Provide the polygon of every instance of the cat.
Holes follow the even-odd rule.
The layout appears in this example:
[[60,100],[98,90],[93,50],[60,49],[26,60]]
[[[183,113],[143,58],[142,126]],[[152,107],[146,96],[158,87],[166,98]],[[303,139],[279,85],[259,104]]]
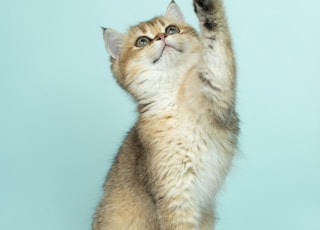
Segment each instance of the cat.
[[136,124],[128,133],[107,176],[104,186],[104,193],[96,211],[93,222],[93,230],[117,230],[121,229],[138,230],[206,230],[214,229],[215,219],[214,210],[216,194],[228,172],[237,149],[239,122],[235,107],[236,95],[236,69],[231,40],[224,10],[222,0],[193,0],[193,6],[200,23],[200,34],[188,24],[178,6],[173,0],[169,5],[165,14],[134,26],[125,35],[110,29],[104,29],[105,46],[110,56],[112,71],[119,85],[131,95],[137,104],[138,116]]

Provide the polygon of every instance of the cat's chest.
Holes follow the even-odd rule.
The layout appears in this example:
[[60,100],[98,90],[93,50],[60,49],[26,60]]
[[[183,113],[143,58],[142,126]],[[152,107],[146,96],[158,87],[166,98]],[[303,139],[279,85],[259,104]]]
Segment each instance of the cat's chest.
[[[195,123],[197,124],[187,124],[192,126],[186,130],[188,138],[185,139],[186,152],[181,154],[181,156],[185,155],[189,157],[191,161],[189,166],[193,173],[191,175],[185,174],[182,180],[189,180],[194,186],[194,196],[198,198],[201,203],[206,203],[210,197],[217,192],[230,166],[232,157],[223,147],[227,144],[224,135],[220,135],[218,131],[208,128],[208,124]],[[190,128],[195,126],[196,128]]]
[[[198,202],[201,206],[205,206],[209,204],[216,193],[219,189],[231,164],[232,156],[223,148],[227,143],[225,136],[219,133],[219,131],[212,127],[209,127],[210,124],[198,120],[195,122],[185,120],[181,125],[180,132],[176,133],[175,142],[178,143],[182,140],[184,148],[180,149],[177,145],[168,150],[167,154],[172,154],[172,159],[176,160],[176,162],[172,162],[172,165],[176,164],[180,165],[181,170],[180,171],[180,182],[176,182],[183,186],[190,184],[190,187],[187,191],[193,199]],[[188,159],[188,165],[181,164],[186,159]],[[185,193],[186,191],[179,191],[179,187],[176,193]]]
[[153,165],[152,168],[156,168],[160,174],[167,175],[174,177],[173,183],[165,183],[171,191],[177,190],[177,194],[181,194],[186,185],[191,187],[188,190],[193,198],[197,199],[200,203],[204,204],[208,202],[219,188],[229,167],[231,160],[231,156],[223,147],[226,143],[225,137],[212,127],[207,122],[200,119],[184,119],[180,117],[177,119],[173,114],[162,117],[149,124],[149,132],[143,132],[148,134],[149,145],[153,146],[152,153],[153,158],[151,161]]

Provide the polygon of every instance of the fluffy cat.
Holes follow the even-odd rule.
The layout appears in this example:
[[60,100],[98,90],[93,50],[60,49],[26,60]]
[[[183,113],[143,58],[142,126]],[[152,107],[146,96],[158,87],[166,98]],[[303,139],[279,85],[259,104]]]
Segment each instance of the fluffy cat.
[[213,229],[215,220],[214,215],[215,196],[228,172],[237,148],[238,120],[235,109],[236,73],[231,41],[222,2],[218,0],[194,0],[193,5],[200,24],[200,34],[187,24],[181,11],[174,1],[170,3],[165,14],[130,28],[129,32],[125,35],[110,29],[104,29],[105,46],[111,57],[112,71],[120,86],[132,95],[137,104],[139,116],[136,124],[127,135],[117,155],[104,184],[105,193],[96,211],[93,223],[93,230],[117,230],[121,229],[144,230],[182,230]]

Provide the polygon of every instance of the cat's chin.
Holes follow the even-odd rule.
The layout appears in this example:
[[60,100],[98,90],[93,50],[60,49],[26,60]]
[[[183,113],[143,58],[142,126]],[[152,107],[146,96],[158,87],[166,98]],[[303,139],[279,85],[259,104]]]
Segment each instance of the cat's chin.
[[[171,45],[167,44],[161,49],[161,51],[158,58],[157,58],[153,61],[153,65],[154,64],[158,63],[161,59],[167,58],[164,56],[171,56],[173,52],[183,53],[183,50]],[[173,58],[172,56],[172,59],[175,59],[177,54],[175,54]],[[175,61],[173,60],[172,60],[173,62]]]

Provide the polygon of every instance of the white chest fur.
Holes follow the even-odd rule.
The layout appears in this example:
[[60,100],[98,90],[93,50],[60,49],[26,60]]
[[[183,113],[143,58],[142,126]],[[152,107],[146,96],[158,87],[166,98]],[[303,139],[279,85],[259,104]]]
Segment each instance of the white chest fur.
[[220,187],[230,166],[233,154],[228,153],[224,147],[226,141],[220,133],[212,127],[208,128],[208,124],[204,123],[205,124],[189,124],[190,126],[194,125],[198,128],[192,129],[188,129],[185,131],[189,132],[189,141],[185,143],[189,151],[184,153],[189,156],[191,160],[190,168],[193,172],[192,176],[186,178],[192,181],[190,191],[194,199],[198,201],[200,206],[205,206],[212,203],[213,200],[216,193]]
[[144,137],[148,139],[153,150],[151,154],[152,158],[149,162],[152,171],[159,183],[159,189],[162,190],[161,195],[174,200],[178,197],[179,199],[174,204],[179,206],[184,205],[186,200],[190,201],[193,207],[211,207],[214,197],[220,186],[230,166],[233,154],[226,148],[227,144],[227,133],[222,133],[210,125],[206,119],[192,119],[184,116],[176,118],[177,114],[168,112],[164,119],[159,118],[151,122],[147,122],[148,131],[144,130],[143,134],[150,134]]

